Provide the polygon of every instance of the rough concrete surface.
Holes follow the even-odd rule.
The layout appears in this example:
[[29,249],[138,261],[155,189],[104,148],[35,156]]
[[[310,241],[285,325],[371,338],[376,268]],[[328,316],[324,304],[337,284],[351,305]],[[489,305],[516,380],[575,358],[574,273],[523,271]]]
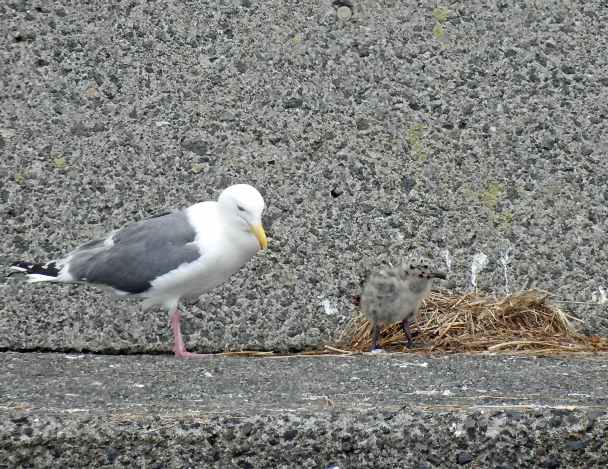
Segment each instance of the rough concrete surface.
[[0,467],[115,467],[326,468],[334,464],[341,468],[415,467],[492,467],[599,468],[608,466],[608,363],[604,356],[579,359],[460,356],[424,357],[384,354],[347,357],[213,358],[179,361],[167,356],[113,356],[3,353],[0,381]]
[[[359,309],[353,302],[365,271],[411,256],[428,258],[451,273],[448,289],[458,294],[469,290],[472,256],[485,252],[490,262],[477,277],[477,288],[492,295],[534,286],[549,291],[553,300],[582,319],[582,332],[607,335],[608,122],[606,1],[457,1],[442,5],[434,1],[142,1],[82,2],[10,0],[0,3],[0,263],[56,258],[88,239],[160,211],[216,197],[229,183],[244,182],[257,186],[267,200],[265,223],[271,245],[228,283],[186,308],[185,340],[191,351],[314,349],[332,340]],[[165,356],[114,356],[4,353],[1,358],[0,467],[331,467],[526,467],[605,467],[607,463],[606,358],[567,359],[447,358],[386,357],[176,360]],[[167,316],[161,311],[142,312],[138,304],[79,286],[29,285],[15,277],[0,281],[0,350],[156,353],[172,349]]]
[[[563,304],[584,319],[584,332],[608,334],[607,304],[597,304],[608,287],[605,275],[608,253],[604,245],[607,231],[608,67],[605,2],[452,2],[436,11],[437,2],[352,1],[351,16],[329,1],[195,1],[51,2],[12,0],[0,4],[0,87],[1,215],[0,261],[4,266],[16,259],[46,260],[63,254],[84,240],[159,211],[214,197],[234,181],[253,183],[265,194],[270,247],[229,283],[188,308],[187,343],[193,350],[260,349],[282,350],[312,348],[332,338],[357,309],[352,303],[364,271],[411,255],[428,257],[444,268],[444,250],[452,257],[450,289],[467,291],[472,256],[481,251],[489,256],[489,265],[478,276],[479,290],[500,294],[505,288],[501,254],[511,248],[507,273],[510,291],[531,285],[551,291],[555,299],[596,304]],[[0,347],[4,349],[38,349],[146,352],[171,350],[165,312],[140,313],[137,306],[82,287],[30,286],[15,278],[1,285]]]

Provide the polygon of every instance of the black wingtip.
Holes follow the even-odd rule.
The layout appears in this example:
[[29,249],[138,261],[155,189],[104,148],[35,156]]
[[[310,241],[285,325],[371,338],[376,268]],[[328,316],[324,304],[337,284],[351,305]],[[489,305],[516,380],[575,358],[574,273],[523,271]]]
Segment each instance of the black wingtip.
[[59,274],[59,270],[57,267],[55,262],[50,262],[46,264],[34,263],[26,261],[16,261],[11,264],[12,271],[6,276],[8,277],[12,275],[20,273],[29,274],[38,274],[45,275],[51,277],[57,277]]
[[19,274],[27,274],[28,269],[31,265],[32,264],[24,261],[14,261],[10,266],[11,271],[7,274],[4,276],[7,278],[11,277],[12,275]]

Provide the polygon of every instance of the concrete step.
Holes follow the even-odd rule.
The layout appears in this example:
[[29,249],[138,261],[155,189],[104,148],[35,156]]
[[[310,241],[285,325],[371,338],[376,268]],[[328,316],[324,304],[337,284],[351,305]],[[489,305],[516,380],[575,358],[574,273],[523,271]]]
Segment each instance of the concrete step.
[[412,354],[368,354],[352,356],[281,356],[266,358],[237,358],[214,355],[182,361],[166,355],[109,355],[6,352],[0,355],[0,467],[125,467],[310,468],[449,467],[606,467],[608,460],[608,362],[605,356],[542,358],[503,356],[420,356]]

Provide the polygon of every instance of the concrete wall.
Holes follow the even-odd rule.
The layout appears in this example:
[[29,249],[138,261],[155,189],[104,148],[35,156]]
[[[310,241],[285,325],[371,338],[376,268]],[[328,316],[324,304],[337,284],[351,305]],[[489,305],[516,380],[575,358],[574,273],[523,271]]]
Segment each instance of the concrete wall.
[[[532,285],[550,291],[555,299],[595,303],[607,289],[607,152],[608,60],[604,2],[452,2],[445,11],[434,2],[358,1],[349,8],[328,1],[94,2],[12,1],[0,4],[0,149],[2,161],[0,172],[0,262],[57,257],[91,237],[163,210],[213,198],[230,183],[247,182],[257,186],[266,198],[270,248],[224,286],[187,308],[186,341],[192,349],[211,351],[246,348],[283,350],[313,348],[332,338],[357,310],[352,301],[364,270],[413,255],[429,257],[443,267],[445,251],[452,259],[450,288],[457,292],[467,291],[472,257],[481,251],[489,257],[489,264],[478,277],[478,288],[492,294],[506,289],[501,258],[509,248],[508,286],[512,291]],[[165,312],[142,313],[137,305],[85,287],[29,285],[13,277],[0,286],[0,349],[168,351],[172,345]],[[608,334],[607,306],[567,303],[563,305],[584,319],[584,332]]]

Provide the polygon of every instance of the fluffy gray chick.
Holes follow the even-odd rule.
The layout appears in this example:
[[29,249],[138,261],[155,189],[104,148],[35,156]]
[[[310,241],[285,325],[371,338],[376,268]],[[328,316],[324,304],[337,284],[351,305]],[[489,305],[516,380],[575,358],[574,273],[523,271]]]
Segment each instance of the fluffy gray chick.
[[408,340],[407,345],[408,349],[413,345],[409,325],[410,321],[416,314],[422,301],[430,291],[433,278],[446,279],[446,274],[439,272],[432,272],[427,265],[404,264],[397,267],[372,273],[365,283],[361,297],[361,307],[363,312],[372,323],[373,327],[373,339],[372,350],[377,350],[381,323],[391,324],[400,321]]

